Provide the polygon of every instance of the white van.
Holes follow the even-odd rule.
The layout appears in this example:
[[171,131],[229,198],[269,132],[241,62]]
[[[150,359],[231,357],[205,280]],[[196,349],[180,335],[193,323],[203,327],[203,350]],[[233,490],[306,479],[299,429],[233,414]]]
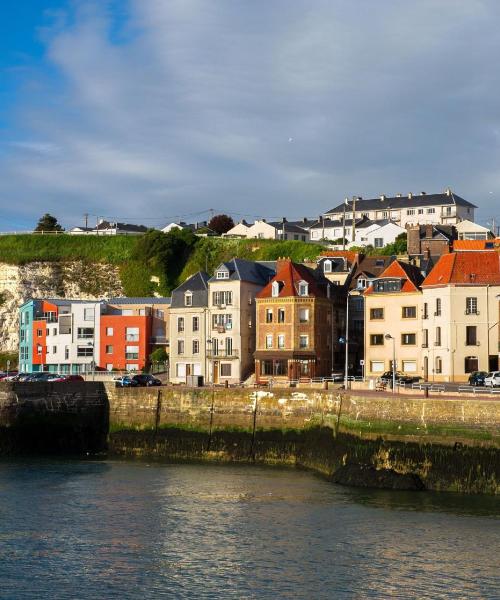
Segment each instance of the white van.
[[500,385],[500,371],[494,371],[488,373],[484,380],[484,385],[487,387],[499,387]]

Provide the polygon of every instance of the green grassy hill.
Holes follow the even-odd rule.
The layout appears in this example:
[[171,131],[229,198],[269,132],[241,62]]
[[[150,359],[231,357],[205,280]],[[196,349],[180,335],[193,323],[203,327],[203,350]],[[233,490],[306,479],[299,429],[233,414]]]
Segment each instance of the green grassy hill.
[[[297,241],[253,240],[241,240],[210,237],[198,239],[194,236],[184,244],[182,252],[175,251],[169,254],[162,254],[165,250],[163,242],[168,246],[169,235],[160,235],[156,231],[152,245],[145,243],[149,235],[145,236],[99,236],[43,235],[12,235],[0,236],[0,262],[20,265],[35,262],[61,262],[78,260],[88,263],[108,263],[119,267],[121,280],[126,294],[130,296],[146,296],[158,292],[167,294],[187,277],[199,270],[211,272],[222,262],[235,257],[251,260],[272,260],[286,256],[300,262],[306,259],[314,259],[322,250],[323,246]],[[159,286],[150,280],[155,275],[160,281]]]

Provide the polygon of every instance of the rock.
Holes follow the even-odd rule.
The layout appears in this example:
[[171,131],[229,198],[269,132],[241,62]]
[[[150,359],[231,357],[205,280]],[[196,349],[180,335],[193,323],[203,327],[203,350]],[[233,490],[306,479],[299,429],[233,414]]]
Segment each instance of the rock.
[[338,469],[333,475],[332,481],[341,485],[356,487],[363,487],[384,489],[401,490],[417,491],[426,489],[419,476],[413,473],[402,474],[390,469],[377,469],[371,465],[347,464]]

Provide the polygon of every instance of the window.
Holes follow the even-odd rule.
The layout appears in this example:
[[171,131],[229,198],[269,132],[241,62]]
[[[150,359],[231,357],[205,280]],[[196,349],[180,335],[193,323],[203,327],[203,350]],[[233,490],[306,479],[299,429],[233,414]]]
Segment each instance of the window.
[[384,345],[384,335],[382,334],[371,334],[370,337],[370,345],[374,346],[383,345]]
[[57,346],[52,346],[52,354],[56,354],[57,352]]
[[478,345],[477,338],[477,327],[475,326],[466,326],[466,345]]
[[435,208],[428,208],[427,211],[428,214],[434,214],[435,212]]
[[371,309],[370,310],[370,319],[373,320],[377,320],[384,319],[384,308],[373,308]]
[[122,309],[121,314],[123,316],[133,316],[133,310],[131,309]]
[[139,315],[142,316],[146,316],[147,313],[146,308],[140,308],[139,311]]
[[401,280],[388,280],[383,279],[374,281],[374,292],[401,292]]
[[424,210],[422,209],[418,209],[418,214],[420,215],[424,213]]
[[228,305],[232,305],[232,291],[219,291],[217,292],[213,292],[212,296],[213,304],[216,306]]
[[192,343],[192,354],[199,354],[199,340],[193,340]]
[[273,281],[272,286],[272,296],[274,297],[278,297],[279,295],[280,289],[280,285],[278,281]]
[[308,283],[304,281],[300,281],[298,285],[298,292],[299,296],[307,296],[308,294]]
[[478,358],[474,356],[470,356],[465,358],[464,365],[464,369],[465,373],[470,373],[474,371],[478,371],[479,370],[478,363]]
[[402,318],[416,318],[417,310],[415,306],[408,306],[406,307],[402,307]]
[[404,345],[415,345],[416,343],[416,334],[414,333],[403,333],[401,336],[401,344]]
[[441,357],[437,356],[435,359],[435,370],[436,374],[441,374],[442,372],[442,361]]
[[43,335],[43,330],[41,329],[37,329],[37,336],[40,337]]
[[184,298],[184,305],[188,307],[192,306],[193,301],[193,297],[191,292],[189,291],[185,293]]
[[417,365],[416,361],[412,360],[403,360],[402,363],[402,369],[404,373],[413,373],[417,372]]
[[283,334],[279,334],[281,335],[278,335],[278,347],[279,349],[283,349],[285,346],[285,337]]
[[90,321],[94,320],[95,312],[94,308],[84,308],[84,320],[86,321]]
[[440,298],[436,298],[436,303],[435,316],[439,316],[441,315],[442,303]]
[[278,311],[278,323],[284,323],[285,321],[285,309],[283,308],[279,308]]
[[199,330],[199,317],[195,316],[192,319],[192,331],[194,332],[198,332]]
[[113,345],[106,345],[106,354],[113,354]]
[[126,363],[126,370],[131,372],[138,371],[139,369],[138,364],[132,363]]
[[435,346],[440,346],[441,344],[441,327],[437,326],[435,330]]
[[466,314],[479,314],[477,306],[477,297],[467,297],[466,300]]
[[77,356],[80,357],[92,357],[93,355],[93,347],[91,346],[77,346]]
[[69,360],[69,347],[67,346],[65,346],[64,354],[64,358],[65,360]]
[[423,305],[423,313],[422,318],[424,319],[428,319],[428,304],[426,301]]
[[77,338],[80,339],[92,339],[94,336],[94,328],[78,328],[77,331]]
[[384,242],[383,238],[374,238],[374,247],[377,248],[381,248],[384,246]]
[[137,360],[139,357],[139,348],[140,347],[136,346],[127,345],[125,349],[125,358],[129,360]]
[[225,348],[226,356],[232,356],[233,354],[233,347],[232,338],[229,337],[225,339]]
[[309,308],[302,308],[300,309],[299,310],[299,322],[302,323],[308,323],[309,321]]
[[108,336],[112,336],[114,335],[114,331],[113,327],[107,327],[106,330],[106,335]]
[[422,347],[425,348],[429,347],[428,346],[428,333],[429,333],[428,329],[423,329],[422,333],[423,333]]
[[221,377],[231,377],[231,363],[221,363],[220,367],[220,371]]
[[57,334],[57,328],[53,328],[52,335],[56,336]]
[[287,375],[287,360],[265,360],[261,362],[261,374],[263,375],[274,376]]
[[127,327],[125,331],[125,337],[126,341],[139,341],[139,328],[137,327]]
[[357,281],[357,288],[360,289],[365,289],[367,286],[367,280],[364,278],[360,277]]
[[385,366],[384,361],[371,361],[370,366],[371,372],[374,373],[383,373],[385,369]]
[[299,346],[301,349],[305,349],[308,348],[309,344],[309,339],[307,335],[300,335],[299,338]]
[[186,373],[186,364],[184,363],[176,363],[176,376],[179,377],[185,377]]
[[177,320],[177,332],[180,333],[184,332],[184,326],[185,324],[184,317],[178,317]]
[[177,353],[180,355],[184,354],[184,340],[178,340],[177,343]]
[[406,214],[409,216],[411,216],[415,214],[415,209],[407,209]]
[[273,310],[269,308],[267,308],[266,311],[266,323],[272,323],[273,321]]
[[107,363],[106,365],[106,369],[109,373],[109,371],[113,371],[113,363]]
[[232,314],[229,313],[225,314],[220,313],[218,314],[212,314],[212,329],[221,329],[221,331],[228,330],[232,330]]
[[332,261],[328,260],[326,260],[323,265],[323,269],[325,273],[331,273],[332,271]]
[[216,279],[220,280],[229,279],[229,272],[225,270],[221,270],[216,272]]
[[273,342],[273,336],[271,335],[266,335],[266,348],[272,348]]

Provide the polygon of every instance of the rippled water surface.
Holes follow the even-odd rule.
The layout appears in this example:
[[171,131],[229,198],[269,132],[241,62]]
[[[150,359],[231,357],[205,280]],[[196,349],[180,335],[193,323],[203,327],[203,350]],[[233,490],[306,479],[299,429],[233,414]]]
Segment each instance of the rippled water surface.
[[499,527],[497,499],[444,494],[359,491],[339,487],[311,474],[293,470],[252,467],[148,464],[143,462],[17,461],[0,462],[0,598],[309,598],[499,598]]

